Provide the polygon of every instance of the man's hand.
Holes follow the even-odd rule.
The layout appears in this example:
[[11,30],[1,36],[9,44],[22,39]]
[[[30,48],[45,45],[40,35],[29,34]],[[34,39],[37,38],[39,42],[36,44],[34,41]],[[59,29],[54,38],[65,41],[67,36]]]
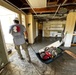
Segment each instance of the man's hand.
[[28,44],[28,39],[26,39],[25,40]]
[[28,38],[28,34],[26,30],[25,33],[26,38]]

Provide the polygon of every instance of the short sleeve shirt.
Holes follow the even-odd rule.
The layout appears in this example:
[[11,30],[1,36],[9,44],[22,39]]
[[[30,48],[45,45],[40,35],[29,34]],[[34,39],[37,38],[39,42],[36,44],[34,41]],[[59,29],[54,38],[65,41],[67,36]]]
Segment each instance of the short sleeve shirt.
[[9,31],[9,33],[11,33],[13,37],[14,44],[16,45],[20,45],[25,43],[25,38],[24,33],[26,30],[24,26],[20,24],[16,24],[18,25],[12,25]]

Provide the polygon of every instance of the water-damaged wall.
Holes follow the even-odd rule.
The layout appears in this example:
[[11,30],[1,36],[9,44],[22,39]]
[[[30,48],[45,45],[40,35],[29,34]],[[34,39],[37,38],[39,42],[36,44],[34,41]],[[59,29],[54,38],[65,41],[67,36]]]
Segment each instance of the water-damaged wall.
[[0,69],[5,65],[9,62],[8,61],[6,49],[4,38],[2,33],[1,24],[0,25]]

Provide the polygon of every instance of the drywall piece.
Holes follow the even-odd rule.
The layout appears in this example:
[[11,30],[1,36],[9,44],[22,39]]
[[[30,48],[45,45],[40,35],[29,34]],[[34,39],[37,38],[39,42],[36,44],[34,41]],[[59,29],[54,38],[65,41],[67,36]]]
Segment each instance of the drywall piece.
[[[45,47],[47,47],[52,47],[52,46],[57,48],[58,47],[64,42],[60,42],[59,40],[55,42]],[[44,48],[40,49],[39,52],[40,52],[44,50],[45,46]]]
[[64,42],[60,42],[59,40],[47,46],[48,47],[52,47],[52,46],[57,48],[58,47]]
[[73,35],[75,24],[76,18],[75,20],[76,15],[75,17],[76,12],[70,12],[67,16],[66,25],[65,29],[65,33],[67,33],[66,37],[64,41],[64,46],[66,47],[70,47],[71,45]]
[[64,42],[64,47],[70,47],[71,46],[72,36],[73,38],[72,34],[66,34]]
[[75,25],[75,12],[72,12],[68,14],[67,17],[66,23],[65,32],[66,34],[66,32],[69,33],[73,34],[74,29]]

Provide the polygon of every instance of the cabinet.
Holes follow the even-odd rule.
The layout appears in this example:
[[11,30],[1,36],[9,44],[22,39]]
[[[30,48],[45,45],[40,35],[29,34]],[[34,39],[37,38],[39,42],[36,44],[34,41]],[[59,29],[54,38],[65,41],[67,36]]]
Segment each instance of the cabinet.
[[57,37],[61,37],[62,33],[64,29],[64,26],[61,24],[56,25],[58,24],[47,24],[49,25],[44,25],[43,28],[44,36],[47,36],[48,33],[48,37],[55,37],[57,34]]

